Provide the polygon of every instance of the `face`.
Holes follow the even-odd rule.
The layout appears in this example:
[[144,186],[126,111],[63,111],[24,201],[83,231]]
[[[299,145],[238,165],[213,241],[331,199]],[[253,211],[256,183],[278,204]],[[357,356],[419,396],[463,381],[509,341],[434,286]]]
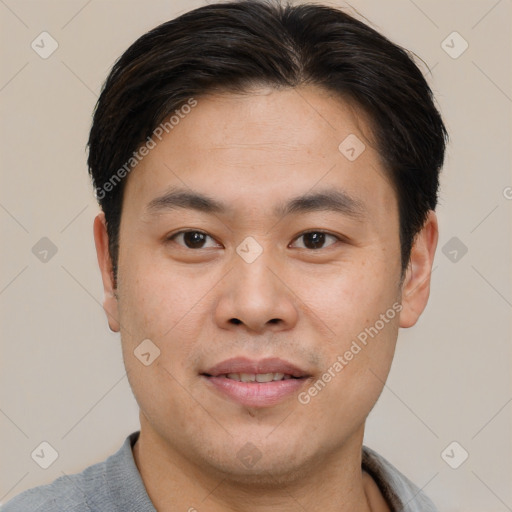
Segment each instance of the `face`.
[[112,329],[120,329],[124,360],[133,392],[140,407],[142,427],[171,454],[235,479],[296,474],[314,469],[339,456],[342,450],[360,449],[365,419],[379,396],[391,365],[399,327],[413,325],[429,297],[423,279],[437,241],[435,228],[419,239],[405,282],[401,285],[398,205],[395,193],[375,148],[366,117],[355,108],[317,87],[280,90],[261,89],[245,95],[227,94],[197,98],[197,106],[164,136],[129,176],[125,187],[120,234],[117,299],[113,294],[102,215],[96,220],[96,243],[106,291],[105,305]]

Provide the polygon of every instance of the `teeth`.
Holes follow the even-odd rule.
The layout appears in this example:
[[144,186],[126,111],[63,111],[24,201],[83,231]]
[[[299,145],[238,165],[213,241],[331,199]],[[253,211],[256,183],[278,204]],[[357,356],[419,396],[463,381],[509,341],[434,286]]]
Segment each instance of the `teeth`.
[[261,383],[262,382],[269,382],[273,380],[274,376],[274,374],[272,373],[267,373],[265,374],[257,374],[256,377],[256,381]]
[[226,378],[237,381],[246,382],[254,382],[265,383],[273,381],[287,380],[292,378],[291,375],[280,373],[251,374],[245,373],[230,373],[225,375]]

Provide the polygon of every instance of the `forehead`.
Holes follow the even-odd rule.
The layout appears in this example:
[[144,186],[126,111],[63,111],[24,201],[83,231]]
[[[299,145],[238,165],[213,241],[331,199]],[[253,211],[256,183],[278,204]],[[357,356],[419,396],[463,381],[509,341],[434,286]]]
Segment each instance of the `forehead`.
[[332,146],[351,133],[356,134],[373,147],[374,145],[370,119],[362,108],[322,88],[312,86],[304,87],[277,89],[267,88],[254,89],[241,93],[227,93],[204,96],[198,99],[198,107],[188,117],[193,120],[188,123],[183,122],[184,137],[188,129],[193,129],[197,137],[210,144],[210,149],[229,150],[234,153],[238,150],[250,150],[261,153],[266,150],[284,154],[307,148],[315,150],[326,145]]
[[253,208],[258,203],[273,201],[284,195],[297,196],[316,188],[340,187],[356,199],[362,193],[371,194],[376,200],[379,194],[388,193],[391,186],[374,143],[369,120],[363,110],[325,90],[314,87],[279,89],[256,89],[243,94],[228,93],[196,97],[197,105],[179,120],[138,165],[129,177],[125,194],[134,194],[147,205],[171,187],[189,188],[196,192],[209,195],[222,193],[232,201],[249,202]]

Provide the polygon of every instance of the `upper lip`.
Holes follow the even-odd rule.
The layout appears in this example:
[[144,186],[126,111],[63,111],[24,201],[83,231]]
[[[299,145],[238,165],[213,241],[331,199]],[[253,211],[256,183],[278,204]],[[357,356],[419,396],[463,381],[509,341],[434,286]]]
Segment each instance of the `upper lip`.
[[308,377],[308,373],[288,361],[278,358],[268,358],[257,360],[250,359],[245,357],[235,357],[223,361],[213,366],[202,373],[204,375],[216,377],[221,375],[233,373],[261,374],[272,373],[281,373],[290,375],[297,378]]

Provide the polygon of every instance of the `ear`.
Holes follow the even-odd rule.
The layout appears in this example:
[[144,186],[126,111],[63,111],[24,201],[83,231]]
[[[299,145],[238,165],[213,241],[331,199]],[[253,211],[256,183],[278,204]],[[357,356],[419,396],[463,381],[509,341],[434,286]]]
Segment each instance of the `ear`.
[[93,230],[98,262],[102,277],[104,292],[103,307],[107,315],[108,323],[111,330],[119,333],[120,327],[118,319],[119,315],[117,298],[115,292],[115,287],[112,262],[110,256],[105,216],[102,211],[95,217]]
[[438,240],[438,225],[437,218],[434,211],[430,210],[426,221],[422,229],[416,236],[411,250],[411,254],[408,266],[402,287],[402,310],[400,314],[400,327],[407,328],[413,326],[417,321],[427,304],[430,292],[430,287],[431,271]]

